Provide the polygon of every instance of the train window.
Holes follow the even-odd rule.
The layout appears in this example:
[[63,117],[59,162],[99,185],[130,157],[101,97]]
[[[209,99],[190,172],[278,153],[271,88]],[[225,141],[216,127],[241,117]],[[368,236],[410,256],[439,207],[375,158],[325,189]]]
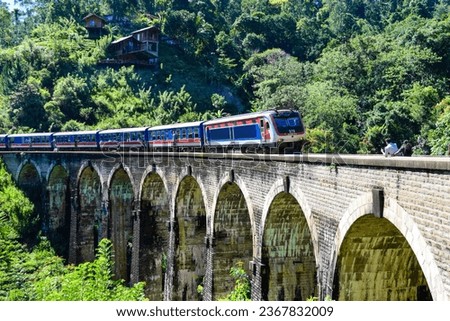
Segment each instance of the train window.
[[231,139],[230,130],[229,126],[225,128],[219,128],[211,129],[209,132],[209,139],[212,140],[227,140]]
[[263,128],[264,128],[264,120],[262,119],[260,119],[260,127]]
[[266,122],[266,129],[270,129],[270,125],[269,122]]
[[199,130],[200,129],[196,128],[194,130],[194,138],[198,138],[199,136]]
[[164,131],[162,131],[162,139],[165,140],[166,138],[166,132]]
[[193,132],[191,128],[189,128],[188,131],[188,138],[193,138]]
[[183,129],[181,131],[181,137],[182,139],[186,138],[186,131],[187,130]]

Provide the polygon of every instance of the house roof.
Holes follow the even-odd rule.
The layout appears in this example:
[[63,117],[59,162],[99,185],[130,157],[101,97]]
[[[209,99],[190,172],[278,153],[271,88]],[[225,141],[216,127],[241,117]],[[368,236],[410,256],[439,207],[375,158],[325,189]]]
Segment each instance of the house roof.
[[83,18],[83,20],[85,20],[91,17],[96,17],[101,20],[105,22],[107,21],[102,17],[98,15],[91,13],[88,14],[88,15]]
[[111,42],[111,44],[116,44],[124,41],[129,39],[139,43],[141,42],[132,36],[131,35],[123,37]]
[[159,28],[155,26],[151,26],[149,27],[143,28],[132,32],[131,34],[135,34],[141,32],[152,29],[156,29],[159,30]]

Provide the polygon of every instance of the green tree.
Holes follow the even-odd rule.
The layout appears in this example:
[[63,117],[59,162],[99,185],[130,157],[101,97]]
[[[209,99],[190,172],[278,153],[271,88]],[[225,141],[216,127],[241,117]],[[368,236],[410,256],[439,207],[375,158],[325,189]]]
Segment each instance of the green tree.
[[44,108],[44,98],[42,97],[40,89],[36,83],[27,83],[20,86],[10,99],[10,110],[9,112],[11,120],[16,127],[24,127],[33,129],[39,131],[45,131],[48,127],[46,114]]
[[435,128],[429,132],[429,138],[431,147],[431,151],[433,155],[449,155],[450,151],[450,97],[446,97],[437,105],[436,109],[439,114],[436,124]]
[[234,280],[234,289],[229,294],[219,300],[223,301],[251,301],[251,284],[247,275],[243,267],[243,262],[237,262],[230,270],[230,275]]
[[5,224],[12,229],[13,233],[11,235],[23,240],[29,241],[33,234],[37,232],[36,228],[37,228],[38,219],[34,211],[34,206],[18,188],[14,184],[10,175],[7,171],[3,163],[0,163],[0,224]]
[[92,262],[83,263],[77,266],[64,266],[60,260],[53,259],[50,263],[39,267],[34,273],[36,280],[31,286],[30,292],[34,295],[31,299],[41,301],[140,301],[145,299],[144,294],[144,283],[138,283],[130,287],[125,286],[123,280],[114,280],[113,268],[112,243],[106,239],[101,240],[97,249],[96,259]]
[[10,46],[13,42],[13,31],[14,33],[13,25],[12,16],[10,12],[8,10],[7,6],[3,2],[1,3],[0,4],[0,30],[2,30],[2,33],[0,35],[0,49],[3,48]]
[[312,83],[308,83],[305,87],[303,100],[304,104],[302,109],[306,126],[312,128],[319,128],[333,135],[327,135],[330,144],[325,148],[329,151],[343,153],[356,152],[358,145],[358,132],[356,127],[357,111],[357,99],[343,88],[333,86],[331,82],[316,82]]
[[309,78],[311,71],[308,64],[299,63],[297,59],[279,49],[271,49],[259,54],[255,54],[245,62],[244,69],[247,73],[247,78],[249,82],[249,89],[255,97],[252,103],[253,110],[265,110],[273,108],[289,108],[301,110],[302,104],[301,88],[306,83]]
[[59,130],[64,122],[70,120],[74,120],[92,122],[93,115],[82,113],[84,107],[84,111],[90,106],[90,89],[87,84],[87,80],[83,78],[69,74],[68,76],[59,78],[56,83],[54,89],[53,96],[51,101],[53,109],[52,113],[58,113],[59,110],[64,116],[64,118],[59,126],[54,126],[55,130]]

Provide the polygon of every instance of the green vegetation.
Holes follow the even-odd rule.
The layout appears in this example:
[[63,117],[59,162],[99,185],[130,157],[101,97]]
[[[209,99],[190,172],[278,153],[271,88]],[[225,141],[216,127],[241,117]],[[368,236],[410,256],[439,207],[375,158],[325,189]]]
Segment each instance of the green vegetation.
[[32,204],[14,184],[2,164],[0,170],[0,300],[29,300],[40,301],[47,300],[82,301],[93,301],[144,300],[144,283],[139,283],[131,287],[124,286],[123,280],[115,280],[113,274],[112,246],[110,241],[105,239],[100,242],[94,262],[87,262],[77,266],[65,265],[63,259],[57,256],[47,240],[40,236],[37,245],[32,246],[23,244],[24,240],[31,240],[30,229],[36,231],[35,227],[37,219],[34,215]]
[[[0,5],[0,23],[3,32],[0,36],[0,128],[2,132],[31,131],[48,131],[152,125],[217,117],[225,114],[272,108],[294,108],[302,111],[309,134],[308,150],[313,152],[378,153],[387,136],[400,143],[404,139],[422,142],[414,151],[418,154],[430,152],[437,155],[448,153],[449,144],[448,115],[450,56],[450,0],[381,1],[357,0],[295,0],[221,0],[191,1],[157,0],[151,1],[79,0],[20,0],[22,8],[12,13]],[[113,40],[151,24],[159,26],[164,36],[160,45],[159,67],[152,70],[139,67],[108,68],[96,64],[107,56],[107,46]],[[111,14],[112,20],[107,26],[109,34],[98,40],[89,40],[81,19],[90,12],[105,16]]]
[[237,262],[230,270],[230,275],[234,280],[234,288],[228,295],[218,300],[223,301],[251,301],[251,286],[250,281],[243,267],[243,262]]

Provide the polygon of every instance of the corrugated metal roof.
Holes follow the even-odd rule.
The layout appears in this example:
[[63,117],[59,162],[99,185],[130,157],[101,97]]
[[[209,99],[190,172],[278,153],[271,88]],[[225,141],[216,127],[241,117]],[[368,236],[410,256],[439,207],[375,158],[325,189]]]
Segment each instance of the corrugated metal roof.
[[140,32],[152,29],[158,29],[159,31],[159,28],[155,26],[149,26],[151,27],[146,27],[132,32],[131,34],[135,34]]
[[114,44],[119,43],[130,38],[136,40],[134,41],[141,42],[139,41],[132,36],[130,35],[131,36],[127,36],[123,37],[111,42],[111,44]]
[[89,14],[85,17],[84,16],[83,20],[89,19],[88,18],[93,16],[98,18],[104,21],[105,23],[106,21],[107,20],[98,15],[91,13]]

